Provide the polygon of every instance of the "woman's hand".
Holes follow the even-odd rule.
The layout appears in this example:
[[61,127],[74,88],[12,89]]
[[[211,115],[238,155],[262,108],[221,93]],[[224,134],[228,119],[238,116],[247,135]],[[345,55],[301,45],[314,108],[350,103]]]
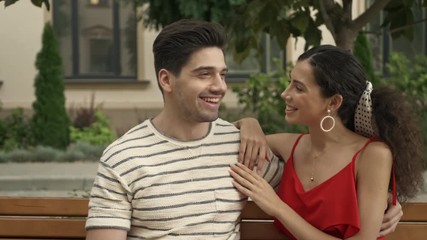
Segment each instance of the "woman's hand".
[[236,165],[231,165],[230,173],[234,180],[232,183],[241,193],[249,197],[266,213],[271,216],[276,217],[278,207],[283,203],[274,190],[264,179],[248,168],[240,163],[234,164]]
[[250,169],[253,169],[256,165],[258,169],[262,169],[265,162],[269,160],[269,150],[266,138],[264,133],[260,125],[256,119],[252,118],[243,118],[234,123],[235,126],[240,129],[240,135],[241,141],[240,145],[238,161],[246,166]]

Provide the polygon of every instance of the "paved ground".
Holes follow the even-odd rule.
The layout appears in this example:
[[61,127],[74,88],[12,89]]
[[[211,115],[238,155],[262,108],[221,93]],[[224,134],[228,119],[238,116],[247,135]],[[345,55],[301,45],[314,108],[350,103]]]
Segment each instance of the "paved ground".
[[[88,196],[97,170],[97,162],[77,162],[73,163],[8,163],[0,164],[0,196],[41,196],[60,197],[64,196],[69,197],[83,197]],[[424,191],[411,201],[427,202],[427,171],[424,174],[425,182]]]
[[76,162],[74,163],[10,163],[0,164],[0,195],[5,196],[78,196],[88,196],[90,190],[93,183],[93,180],[96,174],[97,166],[97,162]]

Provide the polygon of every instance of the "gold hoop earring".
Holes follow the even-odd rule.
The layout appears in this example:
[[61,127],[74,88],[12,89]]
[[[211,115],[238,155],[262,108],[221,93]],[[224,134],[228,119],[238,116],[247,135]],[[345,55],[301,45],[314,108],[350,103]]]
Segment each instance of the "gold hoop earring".
[[[328,114],[327,116],[323,117],[320,123],[320,128],[321,128],[323,132],[329,132],[334,128],[335,124],[335,120],[331,115],[331,110],[327,109],[329,110],[327,110]],[[331,119],[332,123],[332,125],[330,129],[325,129],[323,126],[323,122],[327,119]]]

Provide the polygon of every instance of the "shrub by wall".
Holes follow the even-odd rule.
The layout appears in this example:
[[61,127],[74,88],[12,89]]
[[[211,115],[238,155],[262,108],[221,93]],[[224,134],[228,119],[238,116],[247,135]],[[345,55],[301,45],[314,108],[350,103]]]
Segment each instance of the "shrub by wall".
[[33,104],[34,114],[31,120],[31,128],[33,135],[34,145],[50,146],[56,148],[63,149],[67,147],[70,141],[69,132],[70,121],[65,108],[64,83],[62,76],[61,59],[58,50],[58,45],[51,26],[48,22],[44,28],[42,39],[42,50],[37,54],[36,65],[38,72],[34,82],[35,90],[36,100]]

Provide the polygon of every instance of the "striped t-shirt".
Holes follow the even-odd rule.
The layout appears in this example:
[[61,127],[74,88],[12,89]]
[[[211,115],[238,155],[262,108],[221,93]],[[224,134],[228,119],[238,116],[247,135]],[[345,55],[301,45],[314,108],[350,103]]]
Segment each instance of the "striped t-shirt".
[[[230,123],[218,118],[211,125],[208,135],[201,139],[193,141],[180,141],[163,135],[147,120],[130,130],[124,135],[106,148],[100,162],[97,175],[92,190],[89,205],[89,213],[86,225],[86,229],[101,228],[114,228],[128,230],[128,239],[239,239],[239,217],[247,199],[232,186],[232,180],[229,174],[230,164],[237,161],[240,138],[239,130]],[[276,159],[267,168],[265,178],[274,185],[278,185],[284,165]]]

